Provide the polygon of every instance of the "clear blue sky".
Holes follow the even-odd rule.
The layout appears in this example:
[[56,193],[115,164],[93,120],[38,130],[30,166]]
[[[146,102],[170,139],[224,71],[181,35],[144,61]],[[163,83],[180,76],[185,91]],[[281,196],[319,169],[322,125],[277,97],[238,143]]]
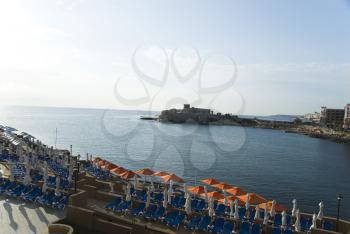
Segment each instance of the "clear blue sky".
[[[113,92],[116,79],[121,76],[132,76],[131,57],[137,47],[145,44],[160,45],[170,52],[179,47],[196,47],[203,57],[212,53],[222,54],[233,58],[238,65],[238,76],[232,91],[227,90],[213,108],[225,112],[236,112],[237,106],[244,105],[243,114],[288,114],[318,111],[321,106],[343,107],[350,99],[350,2],[343,0],[323,0],[305,1],[301,0],[231,1],[99,1],[95,0],[25,1],[9,1],[0,2],[0,25],[3,31],[0,40],[0,84],[7,90],[0,95],[2,103],[9,105],[31,105],[115,108],[124,109],[147,109],[148,105],[137,107],[118,103]],[[136,86],[137,79],[127,79],[120,88],[120,92],[135,99],[141,91]],[[169,81],[169,95],[181,96],[182,86]],[[208,106],[214,96],[202,97],[201,106]],[[166,104],[161,100],[152,105],[152,109],[162,109]],[[220,77],[224,69],[217,68],[213,74]],[[193,102],[195,98],[184,94],[186,101]]]

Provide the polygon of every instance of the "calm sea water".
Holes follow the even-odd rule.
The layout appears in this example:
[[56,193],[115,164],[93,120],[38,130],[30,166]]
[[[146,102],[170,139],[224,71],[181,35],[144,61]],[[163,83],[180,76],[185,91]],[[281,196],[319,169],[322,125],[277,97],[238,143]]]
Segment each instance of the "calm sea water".
[[101,156],[115,163],[131,169],[137,169],[145,167],[170,171],[184,177],[192,183],[197,183],[198,180],[210,177],[241,187],[250,192],[255,192],[269,199],[275,199],[290,208],[292,198],[297,198],[302,212],[318,212],[318,202],[324,199],[326,215],[336,215],[336,197],[340,192],[344,197],[341,208],[341,216],[350,219],[350,146],[312,138],[301,135],[284,133],[283,131],[227,126],[208,126],[165,124],[152,121],[145,121],[139,120],[140,115],[148,115],[140,111],[128,111],[60,108],[3,107],[0,110],[0,124],[12,126],[19,130],[28,132],[50,145],[55,145],[55,129],[58,128],[57,147],[62,148],[68,148],[72,143],[74,154],[81,154],[83,158],[87,153]]

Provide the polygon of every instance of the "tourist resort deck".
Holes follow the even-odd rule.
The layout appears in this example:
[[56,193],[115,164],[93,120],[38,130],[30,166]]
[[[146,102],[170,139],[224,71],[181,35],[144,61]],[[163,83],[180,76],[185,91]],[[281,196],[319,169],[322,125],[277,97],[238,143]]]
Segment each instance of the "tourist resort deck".
[[41,142],[0,133],[0,139],[2,139],[0,160],[1,164],[0,192],[2,205],[0,210],[2,226],[0,233],[129,233],[218,233],[222,234],[239,233],[255,234],[262,233],[350,233],[350,222],[343,220],[325,216],[323,203],[321,200],[313,215],[304,213],[295,199],[289,204],[280,204],[276,201],[261,196],[254,191],[247,191],[242,187],[225,183],[212,178],[204,178],[196,183],[192,183],[168,171],[154,171],[149,168],[132,171],[121,165],[117,165],[97,157],[88,156],[85,160],[72,156],[70,152],[65,150],[55,150],[44,145]]

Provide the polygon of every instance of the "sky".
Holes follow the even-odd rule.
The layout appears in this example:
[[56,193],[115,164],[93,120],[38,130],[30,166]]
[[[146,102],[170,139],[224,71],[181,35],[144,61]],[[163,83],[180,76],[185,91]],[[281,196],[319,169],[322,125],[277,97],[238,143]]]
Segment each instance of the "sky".
[[186,103],[220,112],[251,115],[298,114],[320,111],[321,106],[343,108],[346,103],[350,103],[350,1],[346,0],[269,0],[263,1],[241,0],[223,1],[191,0],[151,0],[147,1],[89,0],[21,0],[0,0],[0,105],[46,106],[146,110],[160,110],[179,106]]

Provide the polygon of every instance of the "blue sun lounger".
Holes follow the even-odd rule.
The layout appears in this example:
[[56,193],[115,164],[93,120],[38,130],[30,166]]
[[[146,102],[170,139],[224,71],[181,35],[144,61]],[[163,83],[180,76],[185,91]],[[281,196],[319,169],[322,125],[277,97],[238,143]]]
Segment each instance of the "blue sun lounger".
[[196,199],[192,199],[191,204],[191,209],[194,210],[195,210],[198,204],[198,200]]
[[168,225],[170,225],[175,220],[179,213],[178,211],[174,211],[172,212],[167,215],[166,216],[164,220],[164,223]]
[[128,209],[131,204],[131,202],[125,201],[122,202],[118,205],[116,209],[113,210],[117,213],[121,213],[125,211],[127,209]]
[[246,212],[246,208],[244,207],[239,207],[238,209],[239,217],[242,221],[243,220],[245,216]]
[[185,214],[184,213],[180,213],[169,223],[168,224],[169,226],[174,228],[178,230],[178,229],[180,225],[183,221],[185,217]]
[[194,210],[198,212],[200,212],[204,210],[206,205],[206,204],[204,200],[199,200],[197,207],[196,206]]
[[212,219],[208,216],[203,216],[200,222],[199,221],[198,230],[203,231],[208,231],[208,225],[210,224],[211,220]]
[[323,225],[323,229],[325,230],[329,230],[330,232],[333,228],[332,227],[332,222],[328,221],[324,221],[322,227]]
[[154,217],[153,215],[153,220],[155,220],[155,221],[164,217],[165,213],[165,208],[163,206],[159,206],[156,211]]
[[225,214],[226,206],[224,204],[220,204],[216,207],[215,212],[215,213],[217,216],[221,216]]
[[282,215],[280,214],[275,214],[274,219],[274,225],[277,226],[281,226],[282,222]]
[[193,217],[190,221],[185,227],[185,228],[189,230],[193,230],[197,228],[201,220],[201,216],[197,216]]
[[138,207],[132,209],[131,212],[132,215],[137,216],[139,215],[144,211],[145,207],[145,203],[140,203]]
[[232,234],[232,232],[234,229],[234,223],[227,221],[226,221],[223,226],[222,234]]
[[255,222],[252,226],[251,230],[251,234],[261,234],[262,232],[262,228],[260,224],[256,223]]
[[148,220],[150,220],[154,218],[157,210],[157,206],[153,204],[152,203],[144,214],[144,218]]
[[280,227],[273,227],[272,230],[272,234],[282,234]]
[[249,222],[243,222],[240,228],[239,233],[240,234],[249,234],[250,232],[250,226],[251,226]]
[[214,224],[211,230],[213,233],[217,233],[218,234],[222,232],[224,223],[224,221],[225,223],[224,218],[217,218],[214,222]]
[[107,209],[112,210],[116,209],[116,207],[120,204],[122,200],[121,197],[116,197],[114,201],[109,203],[104,207]]
[[300,223],[301,227],[301,231],[304,232],[310,231],[309,230],[311,226],[311,220],[303,218],[301,218]]

